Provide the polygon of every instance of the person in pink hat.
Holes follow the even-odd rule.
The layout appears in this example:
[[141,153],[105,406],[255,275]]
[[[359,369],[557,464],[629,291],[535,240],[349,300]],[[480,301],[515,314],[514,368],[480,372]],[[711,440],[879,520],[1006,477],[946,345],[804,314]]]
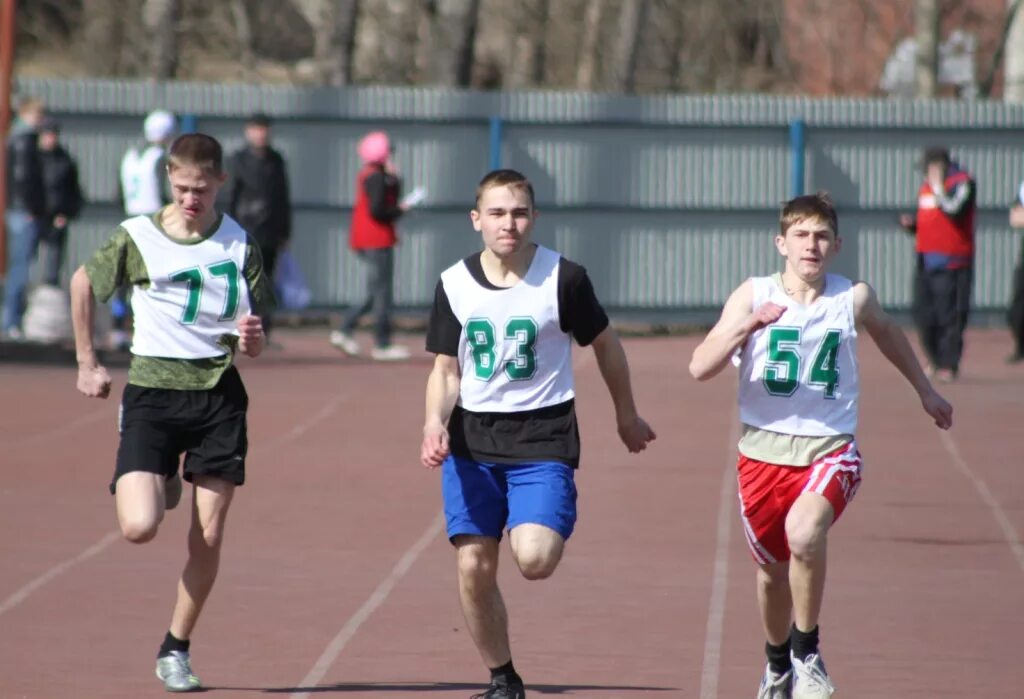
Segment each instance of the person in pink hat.
[[397,240],[395,223],[409,208],[401,202],[401,179],[392,160],[393,149],[389,137],[382,130],[368,133],[359,143],[356,150],[363,164],[357,178],[356,198],[350,228],[350,248],[369,266],[368,295],[363,305],[351,307],[345,315],[339,328],[330,334],[330,343],[350,356],[360,356],[361,349],[353,334],[361,318],[372,310],[374,318],[374,345],[371,351],[371,358],[381,361],[406,360],[410,354],[406,346],[392,344],[391,314],[393,302],[394,250]]

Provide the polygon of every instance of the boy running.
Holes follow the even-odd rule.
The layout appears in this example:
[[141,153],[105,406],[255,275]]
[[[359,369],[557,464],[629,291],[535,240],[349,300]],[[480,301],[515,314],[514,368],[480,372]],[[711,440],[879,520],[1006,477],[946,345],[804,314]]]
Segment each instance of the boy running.
[[574,470],[579,463],[580,441],[574,406],[572,343],[591,345],[615,407],[619,436],[630,452],[641,452],[656,435],[636,411],[625,353],[582,267],[529,240],[537,215],[531,183],[515,170],[495,170],[484,177],[477,190],[475,208],[469,213],[475,229],[482,234],[484,250],[453,265],[440,276],[428,328],[425,348],[437,356],[426,389],[426,416],[420,460],[428,468],[442,467],[442,488],[448,535],[456,549],[460,600],[469,631],[491,675],[491,686],[477,699],[524,699],[524,683],[513,666],[507,629],[507,614],[496,580],[500,540],[507,527],[513,556],[524,578],[538,580],[552,576],[576,521]]
[[199,690],[201,686],[190,665],[189,639],[216,577],[226,517],[235,487],[245,478],[247,394],[232,360],[236,349],[253,358],[260,354],[265,342],[259,314],[272,299],[257,247],[235,221],[213,209],[218,190],[225,180],[220,144],[210,136],[196,133],[178,137],[170,147],[166,169],[174,201],[155,213],[126,219],[94,257],[76,271],[71,283],[72,309],[78,364],[77,390],[89,397],[106,398],[111,390],[111,376],[98,361],[93,342],[94,298],[106,302],[122,283],[135,286],[131,301],[135,322],[131,363],[121,405],[120,441],[111,489],[123,537],[138,544],[154,539],[166,509],[175,508],[181,496],[180,456],[184,453],[184,478],[194,485],[187,560],[180,581],[170,627],[159,650],[155,673],[171,693]]
[[739,444],[738,476],[743,524],[750,550],[760,567],[757,576],[758,601],[766,637],[767,666],[757,695],[759,699],[826,699],[835,691],[818,649],[818,619],[824,593],[827,531],[855,495],[861,480],[861,457],[855,441],[859,391],[856,346],[858,330],[864,327],[887,359],[905,376],[919,396],[924,410],[942,430],[952,426],[952,408],[931,386],[901,329],[882,309],[871,286],[826,272],[841,246],[836,212],[826,193],[796,197],[784,205],[775,246],[786,261],[782,275],[749,278],[731,294],[716,325],[694,352],[689,371],[699,381],[718,375],[733,358],[740,370],[738,396],[742,434]]

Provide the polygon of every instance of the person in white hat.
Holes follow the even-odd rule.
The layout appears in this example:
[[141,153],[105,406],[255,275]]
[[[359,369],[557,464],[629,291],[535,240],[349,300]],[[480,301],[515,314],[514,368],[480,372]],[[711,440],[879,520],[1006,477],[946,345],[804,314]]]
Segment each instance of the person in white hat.
[[[144,141],[133,145],[122,158],[119,176],[119,198],[126,217],[152,214],[171,201],[166,174],[166,149],[176,133],[177,125],[174,115],[164,110],[156,110],[149,113],[143,123]],[[109,344],[115,349],[127,350],[130,344],[128,332],[130,309],[127,299],[128,287],[118,290],[112,303],[112,327]]]

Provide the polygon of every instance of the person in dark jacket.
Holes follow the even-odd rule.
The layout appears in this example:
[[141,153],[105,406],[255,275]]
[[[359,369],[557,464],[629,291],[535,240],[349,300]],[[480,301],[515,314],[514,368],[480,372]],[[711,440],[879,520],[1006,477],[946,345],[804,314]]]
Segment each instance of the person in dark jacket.
[[350,356],[359,356],[361,347],[352,335],[360,319],[372,310],[375,318],[375,344],[370,356],[379,361],[391,361],[407,359],[410,355],[408,348],[391,343],[391,315],[393,299],[394,248],[397,243],[396,222],[409,208],[401,202],[401,180],[392,158],[392,148],[388,137],[383,131],[368,133],[360,142],[357,151],[364,165],[358,174],[355,201],[350,228],[350,248],[369,266],[368,297],[361,306],[354,306],[346,313],[338,330],[332,332],[329,339],[330,343]]
[[45,189],[46,212],[40,226],[37,252],[42,271],[42,280],[46,284],[58,287],[60,271],[65,257],[68,222],[79,214],[82,204],[82,196],[76,162],[59,141],[59,124],[53,119],[48,117],[43,120],[39,130],[39,152]]
[[[292,221],[291,203],[286,163],[280,153],[271,146],[271,122],[265,114],[255,114],[245,123],[244,134],[246,145],[231,155],[228,164],[230,177],[227,187],[226,210],[255,240],[262,254],[264,274],[273,282],[278,255],[290,240]],[[269,335],[271,325],[269,315],[263,318],[264,331]]]
[[[1021,256],[1014,273],[1013,290],[1007,320],[1013,336],[1014,344],[1014,350],[1006,359],[1007,363],[1016,364],[1024,361],[1024,247],[1021,247]],[[1024,182],[1021,182],[1017,197],[1009,212],[1009,225],[1016,229],[1024,229]]]
[[918,192],[917,215],[903,215],[900,220],[904,228],[915,233],[918,264],[914,297],[914,314],[922,346],[928,358],[930,373],[943,383],[955,380],[958,375],[963,351],[963,337],[968,321],[975,246],[976,189],[972,176],[952,160],[946,147],[934,147],[926,150],[922,162],[925,178]]
[[25,306],[25,291],[29,277],[29,271],[45,213],[45,194],[42,171],[39,155],[37,130],[44,116],[44,104],[37,99],[27,98],[20,103],[16,119],[7,141],[7,201],[5,215],[7,243],[7,258],[2,315],[0,319],[0,333],[11,339],[22,338],[21,324]]

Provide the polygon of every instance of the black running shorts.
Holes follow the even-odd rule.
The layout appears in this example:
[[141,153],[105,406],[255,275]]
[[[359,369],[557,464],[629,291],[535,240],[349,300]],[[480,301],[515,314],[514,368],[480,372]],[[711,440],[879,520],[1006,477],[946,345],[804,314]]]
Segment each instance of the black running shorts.
[[238,485],[244,484],[247,447],[247,417],[248,397],[237,369],[233,366],[226,370],[216,386],[208,390],[178,390],[142,387],[130,384],[125,386],[120,411],[120,440],[114,477],[109,489],[113,494],[118,477],[126,473],[140,471],[171,476],[177,472],[182,454],[185,454],[183,473],[186,481],[192,482],[197,475],[210,475]]

